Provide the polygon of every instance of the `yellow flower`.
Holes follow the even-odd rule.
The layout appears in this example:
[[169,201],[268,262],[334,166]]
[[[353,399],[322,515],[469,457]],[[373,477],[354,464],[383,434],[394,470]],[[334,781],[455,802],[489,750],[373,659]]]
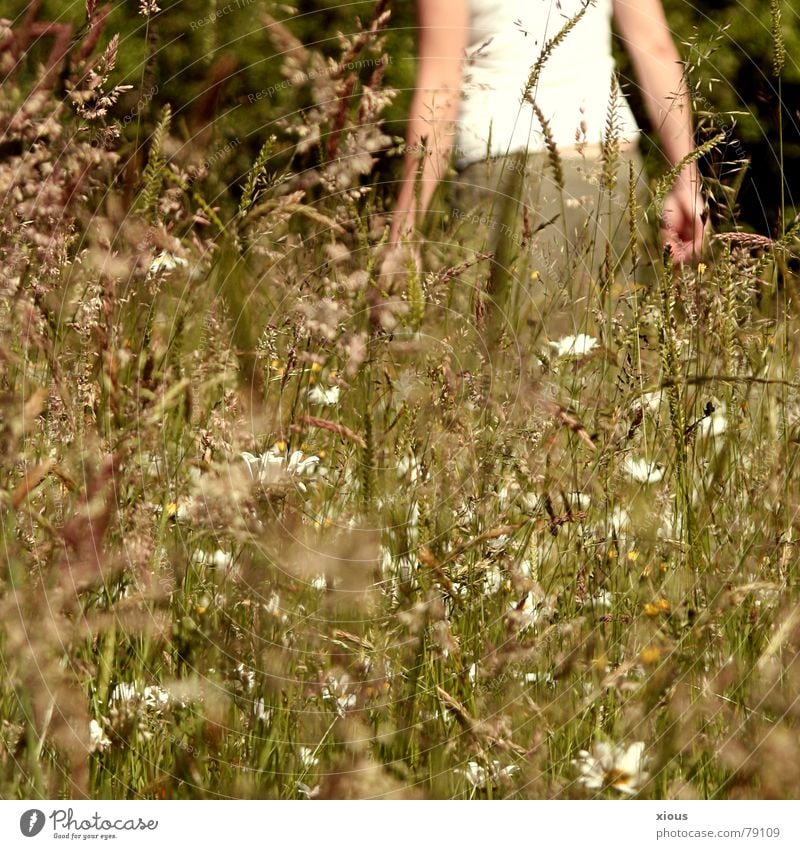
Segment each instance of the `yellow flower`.
[[277,451],[281,452],[285,452],[287,449],[287,444],[285,440],[280,440],[275,443],[274,447]]
[[704,274],[707,269],[707,265],[705,263],[701,262],[697,265],[697,270],[700,275]]
[[313,362],[310,367],[312,372],[313,373],[317,373],[321,371],[322,370],[322,366],[317,362]]
[[627,559],[632,562],[635,562],[638,558],[640,553],[636,550],[632,550],[627,553]]
[[658,616],[660,611],[658,607],[654,604],[649,602],[644,605],[643,610],[646,615],[652,617]]
[[649,665],[655,664],[660,660],[662,653],[660,648],[654,646],[650,646],[642,650],[640,654],[640,658],[643,663]]

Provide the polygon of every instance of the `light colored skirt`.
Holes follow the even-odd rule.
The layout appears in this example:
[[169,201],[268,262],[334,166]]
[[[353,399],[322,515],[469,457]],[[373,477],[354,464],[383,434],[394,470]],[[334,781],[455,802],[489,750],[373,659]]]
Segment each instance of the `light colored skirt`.
[[[592,331],[601,315],[609,316],[632,291],[635,280],[645,280],[659,261],[645,212],[650,202],[641,156],[636,146],[619,152],[615,179],[609,188],[599,153],[561,155],[559,180],[546,152],[499,157],[475,163],[459,172],[454,180],[443,185],[439,232],[434,225],[428,239],[434,247],[433,265],[469,263],[483,252],[493,252],[493,258],[481,259],[463,273],[466,289],[492,290],[491,278],[504,280],[503,302],[496,305],[511,323],[534,322],[548,338]],[[470,306],[462,302],[460,309],[474,308],[475,291]],[[638,208],[631,214],[631,197]],[[490,299],[501,295],[491,290]]]

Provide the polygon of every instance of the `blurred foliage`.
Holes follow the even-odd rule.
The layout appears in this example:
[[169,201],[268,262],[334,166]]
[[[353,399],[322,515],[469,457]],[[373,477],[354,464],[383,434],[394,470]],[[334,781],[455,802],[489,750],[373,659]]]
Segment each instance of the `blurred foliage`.
[[[149,137],[164,103],[172,104],[175,130],[207,152],[231,148],[213,161],[223,204],[230,186],[239,186],[265,139],[276,130],[279,119],[309,105],[309,84],[288,85],[281,74],[282,54],[269,37],[265,14],[286,22],[299,40],[331,56],[336,52],[340,33],[354,33],[356,16],[369,20],[375,2],[338,3],[333,0],[306,0],[293,6],[268,0],[185,0],[161,3],[162,12],[149,20],[140,15],[138,0],[113,3],[106,27],[121,34],[117,82],[134,86],[115,108],[117,116],[128,116],[126,137],[137,148]],[[710,0],[701,7],[683,0],[664,0],[667,15],[697,92],[698,133],[701,141],[724,129],[731,141],[705,168],[722,218],[731,216],[761,232],[775,232],[781,201],[778,89],[771,73],[773,49],[769,3],[758,0]],[[389,64],[383,81],[399,93],[385,114],[390,135],[402,136],[414,77],[415,35],[415,3],[391,3],[392,22],[387,44]],[[784,175],[793,173],[800,163],[800,133],[797,106],[800,101],[800,31],[796,10],[782,3],[786,57],[782,82]],[[39,18],[70,22],[78,29],[85,19],[84,1],[42,0]],[[629,96],[643,128],[648,127],[626,57],[620,53],[619,62]],[[738,160],[749,159],[749,171],[739,195],[726,200],[718,184],[737,185]],[[385,156],[378,169],[385,181],[397,175],[399,155]],[[15,19],[32,5],[24,0],[9,0],[4,13]],[[785,183],[787,218],[798,204]],[[651,145],[649,161],[654,173],[664,164]],[[142,167],[143,153],[138,149],[130,167]],[[43,61],[50,47],[40,44],[38,57]],[[370,75],[367,67],[359,72],[362,82]],[[226,200],[236,204],[239,190]]]

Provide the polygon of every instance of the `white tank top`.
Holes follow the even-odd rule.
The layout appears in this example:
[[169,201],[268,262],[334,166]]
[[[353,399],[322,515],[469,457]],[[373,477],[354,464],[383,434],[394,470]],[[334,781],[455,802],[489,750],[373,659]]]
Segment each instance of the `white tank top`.
[[[479,160],[525,149],[531,152],[543,150],[544,144],[539,122],[530,104],[522,100],[522,93],[541,50],[582,7],[581,0],[469,0],[470,26],[464,69],[465,75],[455,143],[455,161],[458,169]],[[574,149],[577,140],[596,145],[602,138],[607,118],[612,76],[615,66],[611,50],[612,0],[595,0],[562,43],[556,47],[543,66],[533,98],[550,124],[557,145],[563,149]],[[640,132],[625,97],[620,93],[618,105],[618,122],[621,140],[634,141]]]

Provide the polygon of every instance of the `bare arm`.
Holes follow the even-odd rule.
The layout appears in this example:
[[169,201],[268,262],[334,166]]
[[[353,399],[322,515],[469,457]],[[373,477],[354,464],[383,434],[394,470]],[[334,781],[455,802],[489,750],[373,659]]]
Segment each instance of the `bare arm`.
[[[455,121],[458,114],[463,75],[462,63],[468,35],[469,13],[467,0],[417,0],[419,31],[416,83],[410,111],[406,138],[407,148],[400,187],[395,207],[390,233],[390,242],[396,242],[412,231],[419,224],[437,185],[446,172],[452,149]],[[421,156],[424,156],[419,197],[415,197],[415,180]],[[427,151],[422,152],[423,137]]]
[[[670,31],[660,0],[614,0],[615,18],[621,39],[631,58],[649,118],[658,135],[665,156],[672,167],[695,149],[691,104],[682,74],[681,60]],[[704,225],[699,216],[703,207],[696,166],[692,163],[681,172],[667,201],[663,226],[677,259],[683,259],[701,250]]]

